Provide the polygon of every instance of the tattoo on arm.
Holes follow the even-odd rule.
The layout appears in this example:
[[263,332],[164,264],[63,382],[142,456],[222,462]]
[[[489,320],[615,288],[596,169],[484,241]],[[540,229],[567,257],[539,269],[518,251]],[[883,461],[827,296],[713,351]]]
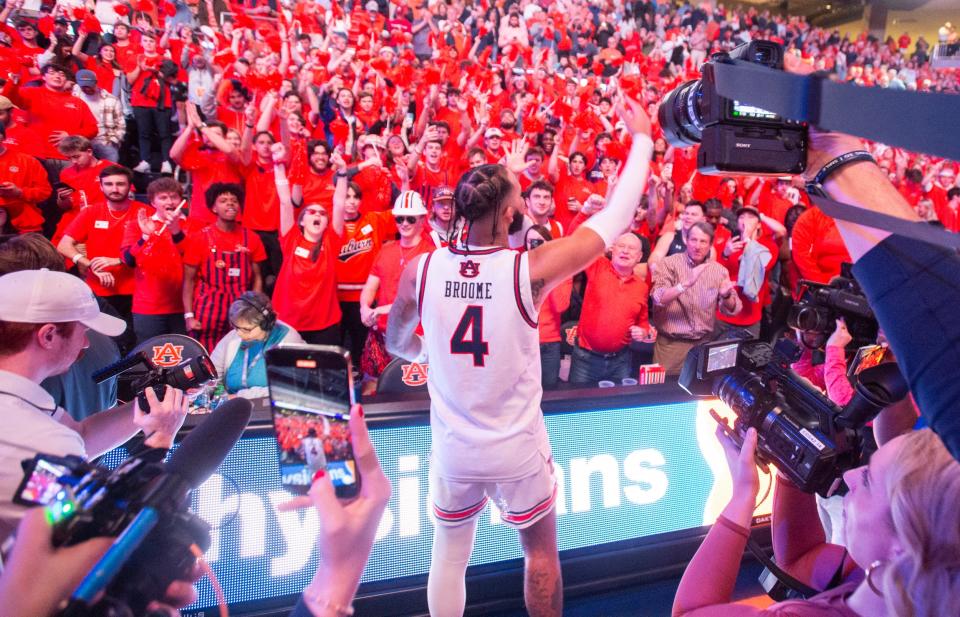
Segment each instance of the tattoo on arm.
[[541,295],[544,289],[545,285],[545,280],[541,278],[542,279],[531,280],[531,290],[533,302],[534,304],[538,304],[541,300]]

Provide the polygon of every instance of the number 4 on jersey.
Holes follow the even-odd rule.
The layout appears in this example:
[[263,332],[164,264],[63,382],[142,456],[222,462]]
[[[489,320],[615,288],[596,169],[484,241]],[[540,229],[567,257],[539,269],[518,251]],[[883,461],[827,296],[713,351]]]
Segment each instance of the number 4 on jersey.
[[[465,311],[451,338],[450,347],[452,354],[467,354],[473,356],[473,363],[475,367],[484,367],[484,357],[489,354],[489,347],[487,342],[483,340],[483,308],[479,306],[468,306]],[[471,338],[467,339],[468,331]]]

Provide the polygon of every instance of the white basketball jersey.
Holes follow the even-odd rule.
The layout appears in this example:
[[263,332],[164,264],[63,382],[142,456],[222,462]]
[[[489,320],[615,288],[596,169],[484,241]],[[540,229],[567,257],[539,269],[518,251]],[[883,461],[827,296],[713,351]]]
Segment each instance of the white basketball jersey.
[[500,247],[466,251],[447,246],[423,257],[418,264],[417,292],[429,368],[428,386],[431,397],[431,422],[433,441],[432,470],[443,478],[465,481],[512,481],[536,473],[551,455],[540,405],[542,393],[537,314],[531,294],[528,255]]

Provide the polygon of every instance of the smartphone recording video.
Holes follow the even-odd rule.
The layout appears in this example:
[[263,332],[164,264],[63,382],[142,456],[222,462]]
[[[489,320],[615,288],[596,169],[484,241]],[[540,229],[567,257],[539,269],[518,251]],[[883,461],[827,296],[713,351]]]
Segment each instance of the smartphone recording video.
[[354,497],[359,489],[360,479],[353,453],[348,421],[350,408],[355,401],[351,372],[349,352],[339,347],[306,345],[276,347],[266,352],[267,374],[282,484],[285,489],[296,494],[307,494],[316,471],[326,469],[340,498]]

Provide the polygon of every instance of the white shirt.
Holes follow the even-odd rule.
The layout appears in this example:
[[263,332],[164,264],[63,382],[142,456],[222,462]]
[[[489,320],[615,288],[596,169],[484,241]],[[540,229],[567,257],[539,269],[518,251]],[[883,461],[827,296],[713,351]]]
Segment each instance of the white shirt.
[[53,398],[39,385],[19,375],[0,369],[0,408],[3,420],[3,429],[0,433],[0,541],[11,534],[26,508],[12,503],[14,493],[23,479],[22,461],[42,452],[56,456],[74,455],[86,458],[85,444],[80,434],[58,421],[67,413],[55,405]]

